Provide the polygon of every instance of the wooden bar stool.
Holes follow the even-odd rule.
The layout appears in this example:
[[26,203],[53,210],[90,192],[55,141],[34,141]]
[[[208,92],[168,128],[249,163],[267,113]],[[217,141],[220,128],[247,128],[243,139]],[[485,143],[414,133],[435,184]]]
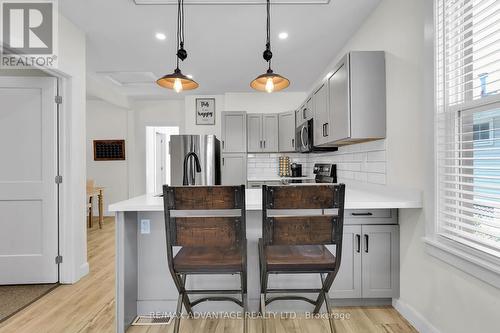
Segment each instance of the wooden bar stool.
[[[192,307],[204,301],[232,301],[242,307],[244,318],[243,331],[247,333],[247,248],[245,214],[245,186],[200,186],[172,187],[165,185],[163,191],[167,252],[168,265],[179,294],[174,325],[174,333],[179,332],[182,304],[188,313],[192,315]],[[195,274],[240,274],[241,289],[232,290],[218,290],[186,289],[186,276]],[[227,296],[211,296],[203,297],[193,300],[188,297],[192,294],[206,295],[221,294]],[[173,253],[173,246],[181,247],[174,257]],[[241,299],[228,296],[241,294]]]
[[[331,313],[331,304],[328,293],[341,264],[345,184],[331,185],[263,186],[263,238],[259,240],[259,253],[261,276],[261,298],[260,311],[264,314],[266,305],[276,300],[303,300],[314,305],[314,313],[318,313],[324,301],[328,312],[330,328],[334,333],[334,325]],[[303,274],[319,273],[322,288],[310,289],[271,289],[267,287],[269,274]],[[267,294],[292,294],[319,293],[315,300],[305,297],[292,295],[267,297]],[[335,245],[335,256],[330,252],[326,245]]]

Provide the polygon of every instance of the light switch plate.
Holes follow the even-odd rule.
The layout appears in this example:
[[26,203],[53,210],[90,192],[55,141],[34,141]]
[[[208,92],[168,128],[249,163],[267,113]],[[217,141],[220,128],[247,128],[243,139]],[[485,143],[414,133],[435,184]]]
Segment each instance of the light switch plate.
[[141,234],[150,234],[150,220],[148,219],[141,219]]

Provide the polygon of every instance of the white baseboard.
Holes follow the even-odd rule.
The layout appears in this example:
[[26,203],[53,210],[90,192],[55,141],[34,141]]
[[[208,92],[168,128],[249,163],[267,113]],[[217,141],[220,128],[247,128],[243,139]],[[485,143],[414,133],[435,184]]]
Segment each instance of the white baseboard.
[[76,280],[79,280],[85,276],[89,273],[89,266],[88,262],[86,262],[80,266],[79,268],[78,275],[78,279]]
[[440,333],[440,331],[436,328],[426,319],[418,312],[414,308],[398,299],[393,299],[392,304],[395,309],[420,333]]

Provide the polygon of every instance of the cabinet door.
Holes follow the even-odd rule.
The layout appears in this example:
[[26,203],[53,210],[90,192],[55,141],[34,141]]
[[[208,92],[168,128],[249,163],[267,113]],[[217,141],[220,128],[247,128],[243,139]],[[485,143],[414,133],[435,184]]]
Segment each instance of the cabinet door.
[[351,131],[349,99],[349,90],[348,71],[347,56],[346,59],[329,79],[329,108],[331,124],[330,141],[340,140],[348,138],[351,136]]
[[344,225],[342,250],[341,263],[339,271],[333,283],[332,288],[329,293],[332,298],[362,298],[361,277],[361,261],[362,257],[361,252],[361,225]]
[[295,152],[295,112],[293,111],[291,112],[283,113],[279,114],[279,152]]
[[314,114],[313,104],[312,99],[312,97],[310,97],[306,102],[305,107],[302,112],[304,121],[306,121],[312,118],[313,118]]
[[362,280],[363,298],[393,298],[399,296],[399,225],[362,225]]
[[248,152],[261,152],[263,147],[262,138],[262,114],[247,114],[247,142]]
[[246,154],[222,154],[222,167],[221,171],[222,177],[222,185],[239,185],[246,184],[247,180],[247,159]]
[[314,145],[320,145],[328,142],[329,123],[328,106],[328,93],[327,84],[324,84],[314,93],[312,102],[314,110]]
[[239,112],[227,111],[222,113],[221,131],[222,141],[222,153],[235,152],[246,152],[247,143],[246,134],[246,112]]
[[278,152],[278,114],[262,114],[262,130],[263,150],[261,151],[268,152]]

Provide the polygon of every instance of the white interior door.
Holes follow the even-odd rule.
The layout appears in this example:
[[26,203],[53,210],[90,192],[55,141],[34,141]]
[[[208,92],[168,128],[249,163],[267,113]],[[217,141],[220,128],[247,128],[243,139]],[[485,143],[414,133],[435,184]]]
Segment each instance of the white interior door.
[[55,180],[57,169],[57,106],[55,102],[57,82],[55,78],[43,77],[0,77],[0,175],[0,284],[54,283],[58,281],[58,265],[54,262],[58,252],[57,187]]
[[162,187],[166,182],[166,134],[162,133],[156,132],[155,139],[156,140],[155,145],[155,151],[156,149],[155,158],[155,172],[156,186],[155,193],[162,193]]

